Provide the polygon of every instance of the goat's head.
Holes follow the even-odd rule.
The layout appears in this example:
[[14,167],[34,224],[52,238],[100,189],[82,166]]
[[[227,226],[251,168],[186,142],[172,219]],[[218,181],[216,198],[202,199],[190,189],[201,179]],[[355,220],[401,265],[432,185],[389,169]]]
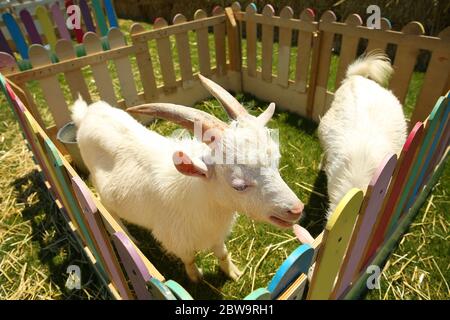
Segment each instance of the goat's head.
[[152,103],[129,108],[128,112],[146,114],[172,121],[190,130],[198,138],[209,146],[208,152],[201,157],[195,157],[183,151],[176,151],[173,156],[174,165],[180,173],[205,179],[213,180],[217,185],[218,199],[223,202],[223,205],[244,213],[256,220],[269,222],[280,227],[290,227],[299,219],[303,209],[303,204],[283,180],[278,172],[278,164],[280,156],[278,141],[274,139],[273,132],[265,126],[271,118],[275,109],[275,104],[271,103],[267,109],[257,117],[250,115],[242,105],[230,94],[217,84],[199,74],[200,82],[219,100],[233,122],[227,124],[211,115],[199,110],[183,106],[165,103]]

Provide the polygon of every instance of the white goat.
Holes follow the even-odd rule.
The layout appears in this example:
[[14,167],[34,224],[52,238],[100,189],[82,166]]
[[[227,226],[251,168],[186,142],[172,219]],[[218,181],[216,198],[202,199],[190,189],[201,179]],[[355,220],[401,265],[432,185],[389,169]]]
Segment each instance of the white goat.
[[393,71],[388,57],[380,51],[373,51],[358,59],[348,67],[346,77],[339,88],[335,93],[331,107],[321,119],[318,130],[320,141],[325,152],[325,170],[328,182],[328,192],[330,203],[328,215],[333,212],[339,202],[349,189],[356,187],[365,191],[375,171],[385,157],[389,154],[400,152],[406,138],[406,123],[401,104],[392,92],[381,86],[391,75]]
[[[72,117],[78,129],[77,138],[82,157],[90,172],[92,181],[107,209],[125,220],[149,229],[166,250],[180,258],[184,263],[187,274],[194,281],[198,281],[202,276],[194,261],[196,251],[212,249],[219,260],[220,267],[231,279],[237,279],[241,273],[232,262],[224,242],[232,227],[237,210],[257,220],[269,222],[280,227],[291,227],[300,217],[304,205],[282,179],[278,171],[279,147],[276,141],[267,138],[269,130],[265,126],[273,114],[276,105],[272,104],[258,117],[251,116],[239,102],[225,90],[210,80],[199,75],[201,82],[220,102],[233,120],[230,125],[200,110],[177,105],[161,103],[146,104],[128,109],[131,113],[139,113],[167,119],[191,130],[203,130],[200,140],[167,138],[147,129],[124,111],[110,106],[102,100],[89,106],[81,99],[75,102]],[[213,160],[222,157],[230,161],[230,155],[246,161],[228,164]],[[236,140],[243,142],[244,148],[236,147]]]

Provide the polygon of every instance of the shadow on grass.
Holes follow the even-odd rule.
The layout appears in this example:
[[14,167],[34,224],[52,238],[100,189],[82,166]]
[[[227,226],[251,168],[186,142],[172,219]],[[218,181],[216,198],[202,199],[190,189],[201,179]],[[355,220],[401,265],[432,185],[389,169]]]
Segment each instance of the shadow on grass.
[[[318,174],[314,183],[314,188],[312,189],[316,192],[311,193],[308,201],[305,205],[304,211],[305,215],[300,224],[309,231],[313,237],[317,237],[321,233],[324,228],[326,221],[326,217],[324,213],[326,212],[328,205],[328,197],[326,197],[327,193],[326,192],[327,181],[325,172],[321,170]],[[323,194],[325,197],[319,194],[322,190],[326,190]]]
[[[127,228],[131,234],[139,243],[139,247],[142,252],[163,275],[167,281],[170,279],[174,280],[184,287],[193,297],[195,299],[223,299],[223,295],[204,282],[194,283],[190,281],[185,271],[184,266],[180,259],[166,253],[165,251],[159,243],[152,235],[150,231],[133,224],[127,223]],[[230,281],[226,275],[220,271],[221,272],[208,272],[203,274],[204,280],[210,284],[215,288],[220,290],[226,281]],[[201,264],[197,265],[201,268]]]
[[[97,298],[109,299],[106,289],[98,278],[85,257],[81,252],[78,243],[68,228],[66,221],[62,214],[57,208],[54,201],[43,182],[38,171],[35,170],[15,180],[12,184],[17,193],[17,203],[22,203],[24,207],[21,213],[24,220],[30,222],[32,229],[32,241],[38,243],[40,249],[36,255],[41,264],[48,268],[48,274],[50,281],[58,287],[61,291],[63,299],[80,299]],[[81,272],[82,290],[69,290],[64,286],[68,275],[66,272],[68,265],[79,265]],[[37,261],[28,261],[32,266]]]

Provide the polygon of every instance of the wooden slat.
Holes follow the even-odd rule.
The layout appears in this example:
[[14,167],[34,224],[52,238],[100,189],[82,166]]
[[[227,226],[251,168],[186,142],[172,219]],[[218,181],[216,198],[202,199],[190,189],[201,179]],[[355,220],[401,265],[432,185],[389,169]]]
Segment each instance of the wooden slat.
[[[432,109],[436,100],[440,95],[445,94],[448,89],[448,82],[450,78],[450,49],[445,50],[444,49],[433,51],[425,76],[425,78],[420,92],[417,101],[416,105],[411,118],[410,124],[413,125],[418,121],[424,121]],[[450,43],[450,27],[448,27],[438,34],[440,41],[446,43]]]
[[363,256],[365,247],[378,216],[381,212],[382,204],[397,163],[397,155],[388,155],[383,161],[374,174],[366,192],[358,219],[353,232],[347,251],[345,258],[341,266],[332,296],[333,299],[341,297],[344,292],[354,281],[358,271],[357,269]]
[[[306,23],[303,21],[296,19],[290,19],[288,20],[275,16],[272,19],[268,20],[261,14],[256,14],[254,18],[257,24],[270,24],[271,26],[278,27],[290,28],[296,30],[300,30],[304,31],[313,32],[317,31],[318,24],[314,24]],[[241,12],[235,13],[235,17],[237,21],[246,21],[246,17],[245,13]]]
[[71,187],[70,178],[69,178],[62,161],[62,157],[53,143],[47,136],[43,136],[42,138],[49,161],[55,170],[56,176],[61,187],[62,195],[63,199],[65,199],[67,203],[66,210],[72,213],[73,220],[78,226],[81,233],[82,237],[95,258],[96,263],[94,265],[99,271],[101,276],[107,281],[108,277],[104,263],[100,254],[99,248],[95,245],[91,232],[86,223],[73,193],[73,189]]
[[[331,60],[332,49],[334,36],[334,32],[321,32],[319,40],[321,42],[317,46],[321,49],[316,53],[318,54],[316,68],[311,70],[315,74],[316,80],[315,78],[314,97],[314,102],[312,112],[310,112],[313,118],[316,119],[325,113],[327,90],[327,85]],[[331,11],[327,11],[321,16],[320,23],[327,22],[332,22],[336,21],[336,15]]]
[[308,281],[307,275],[305,274],[301,274],[292,284],[292,285],[287,288],[277,299],[278,300],[302,300],[304,292],[305,288],[306,290],[306,285]]
[[109,237],[104,227],[99,213],[93,201],[89,190],[85,183],[77,176],[71,178],[72,186],[87,224],[92,232],[93,238],[100,252],[109,273],[111,281],[118,291],[122,299],[132,299],[131,293],[128,287],[127,283],[113,249],[111,245]]
[[53,25],[53,24],[49,16],[49,13],[46,8],[42,6],[38,6],[36,9],[35,13],[38,19],[44,34],[46,38],[47,43],[50,45],[52,50],[54,50],[56,45],[57,39]]
[[107,51],[100,51],[96,53],[87,55],[66,61],[38,67],[24,71],[18,72],[14,72],[7,77],[14,82],[20,84],[32,80],[37,80],[63,72],[69,71],[82,68],[88,65],[93,65],[103,63],[109,60],[129,55],[135,53],[136,49],[134,46],[127,46],[116,49],[112,49]]
[[[226,58],[225,35],[225,23],[219,23],[221,24],[216,24],[213,28],[215,44],[215,48],[216,66],[218,75],[222,75],[226,74]],[[224,9],[218,6],[214,8],[212,13],[214,16],[219,15],[223,15]]]
[[15,72],[19,71],[19,67],[18,67],[16,59],[11,55],[5,52],[0,52],[0,72],[4,75],[8,75]]
[[117,28],[119,27],[117,19],[112,2],[111,0],[104,0],[104,6],[108,19],[110,28]]
[[[371,51],[377,49],[384,51],[386,50],[386,47],[388,42],[383,39],[376,38],[378,39],[369,39],[368,42],[367,49],[366,47],[366,52],[370,52]],[[380,26],[381,30],[389,30],[391,29],[391,25],[390,21],[386,18],[381,18],[380,22]]]
[[[192,86],[193,76],[190,47],[188,35],[186,31],[186,33],[179,33],[175,35],[181,74],[182,84],[183,82],[183,87],[187,88]],[[173,19],[173,24],[175,25],[184,23],[188,20],[181,14],[176,14]]]
[[133,36],[137,42],[144,42],[177,34],[178,33],[182,33],[199,28],[212,27],[226,23],[225,22],[225,17],[223,8],[216,6],[213,11],[213,16],[209,17],[199,20],[189,21],[183,24],[179,25],[172,25],[159,29],[153,29],[147,31],[143,30]]
[[[12,109],[18,120],[19,124],[26,139],[33,153],[35,160],[42,170],[47,180],[51,181],[52,178],[48,169],[48,164],[47,166],[45,155],[39,147],[40,147],[37,141],[37,137],[31,125],[27,119],[25,112],[28,112],[20,99],[16,94],[10,85],[2,75],[0,75],[0,83],[7,99],[10,104]],[[57,190],[52,190],[55,192],[54,197],[60,198],[56,191]],[[33,118],[30,114],[28,118]]]
[[30,41],[34,44],[43,44],[39,33],[37,29],[33,19],[30,13],[27,9],[22,9],[20,12],[20,17],[25,28],[28,34]]
[[28,110],[32,115],[37,122],[41,127],[45,127],[42,119],[41,115],[40,115],[32,96],[30,92],[26,87],[25,85],[19,86],[14,83],[12,83],[8,78],[8,82],[22,102],[26,105]]
[[424,124],[419,121],[408,136],[400,154],[395,171],[381,210],[381,214],[378,216],[365,247],[363,257],[360,261],[357,271],[361,271],[366,266],[368,262],[374,255],[376,251],[384,239],[384,235],[387,227],[401,196],[401,193],[405,185],[414,161],[417,149],[420,147],[424,131]]
[[18,25],[13,16],[9,13],[4,13],[2,16],[3,21],[4,21],[18,51],[23,59],[27,59],[29,58],[28,53],[28,46]]
[[[164,88],[170,92],[176,87],[176,78],[173,61],[173,57],[172,53],[170,40],[168,36],[156,40],[158,51],[158,55],[160,63],[161,71],[163,78],[164,84]],[[159,29],[163,28],[167,26],[167,21],[163,18],[157,18],[154,23],[154,28]]]
[[296,249],[295,249],[281,265],[268,285],[267,289],[271,292],[271,299],[275,299],[293,283],[302,273],[307,274],[312,262],[312,259],[314,254],[314,250],[309,244],[303,244]]
[[144,97],[146,102],[151,102],[152,98],[157,96],[157,88],[155,78],[154,71],[147,43],[137,43],[134,35],[143,32],[144,30],[143,26],[136,23],[131,26],[130,32],[132,39],[134,45],[139,47],[136,53],[136,60],[138,67],[142,84],[144,91]]
[[390,222],[387,232],[391,233],[396,222],[402,213],[409,208],[415,198],[414,190],[419,186],[419,181],[422,170],[426,167],[426,160],[430,150],[431,150],[434,136],[436,132],[441,115],[446,107],[449,107],[445,104],[441,102],[445,101],[445,97],[440,97],[427,120],[426,125],[426,131],[411,172],[408,177],[407,182],[402,194],[400,201]]
[[84,23],[86,27],[87,31],[94,32],[96,32],[96,30],[92,19],[91,12],[88,5],[87,0],[79,0],[79,4],[81,13],[83,17]]
[[62,39],[71,40],[70,34],[68,30],[67,31],[66,21],[64,16],[62,13],[58,2],[55,2],[51,7],[50,9],[52,14],[52,17],[58,29],[59,35]]
[[[109,73],[106,62],[104,61],[95,65],[91,65],[93,76],[95,80],[96,86],[100,95],[101,99],[113,105],[117,104],[117,100],[114,92],[112,79]],[[87,54],[99,53],[103,51],[101,41],[97,34],[90,32],[86,32],[83,41]]]
[[97,28],[100,33],[101,36],[106,36],[108,32],[108,27],[107,27],[105,18],[103,12],[100,2],[100,0],[92,0],[92,7],[94,12]]
[[265,288],[258,288],[245,297],[244,298],[243,300],[254,300],[252,301],[261,300],[271,300],[270,297],[270,292]]
[[[247,74],[243,74],[244,91],[252,94],[264,101],[276,101],[279,107],[296,113],[305,117],[306,115],[307,94],[298,92],[295,88],[294,82],[290,80],[288,89],[263,80],[260,72],[257,72],[257,78],[250,78]],[[242,69],[245,73],[245,68]]]
[[[280,27],[279,30],[279,49],[278,56],[277,79],[277,83],[283,87],[287,87],[288,86],[290,66],[290,50],[292,38],[292,28]],[[293,15],[293,10],[287,6],[282,9],[280,13],[280,19],[292,19]]]
[[[273,53],[274,27],[268,24],[262,24],[262,69],[261,71],[262,75],[262,79],[267,82],[272,82],[272,75]],[[268,19],[274,16],[275,12],[271,4],[266,4],[263,10],[262,15]]]
[[115,232],[112,237],[115,246],[120,257],[133,288],[138,300],[150,300],[152,297],[150,293],[147,288],[146,283],[152,278],[139,255],[136,251],[129,238],[124,233],[120,232]]
[[[66,71],[64,74],[73,98],[75,101],[78,97],[79,93],[88,104],[92,103],[92,100],[82,72],[79,68],[74,70]],[[55,51],[59,61],[65,61],[77,58],[76,57],[76,53],[71,40],[59,39],[56,45]]]
[[[131,65],[130,60],[128,56],[124,56],[113,60],[116,67],[118,77],[120,85],[120,89],[126,105],[128,107],[134,106],[139,104],[140,100],[138,97],[137,91]],[[111,28],[108,33],[108,38],[109,44],[112,49],[121,47],[126,46],[125,38],[120,30],[116,28]]]
[[226,21],[226,25],[228,44],[229,54],[230,70],[240,72],[241,70],[242,59],[241,55],[240,38],[240,31],[239,26],[235,18],[235,12],[240,10],[240,6],[238,2],[236,2],[230,7],[225,8]]
[[[199,65],[200,73],[207,77],[211,75],[211,59],[209,50],[208,29],[207,27],[195,28],[197,42],[199,61]],[[194,20],[200,20],[206,18],[207,16],[206,12],[200,9],[195,12],[194,16]]]
[[[441,136],[438,142],[434,153],[431,160],[430,159],[430,164],[428,169],[426,173],[425,180],[427,180],[431,176],[435,169],[442,159],[442,155],[444,154],[446,148],[448,147],[450,139],[450,115],[448,110],[446,110],[447,115],[442,118],[443,127]],[[448,100],[449,98],[450,92],[446,95]]]
[[[402,104],[404,103],[416,62],[419,53],[419,49],[404,44],[397,47],[394,64],[393,67],[395,71],[390,82],[390,88]],[[424,27],[418,22],[411,22],[402,29],[405,38],[424,34]]]
[[11,55],[13,55],[13,53],[6,38],[5,37],[1,29],[0,30],[0,51],[3,52],[7,53]]
[[[69,110],[56,75],[52,75],[41,79],[38,82],[43,91],[44,97],[57,127],[60,128],[66,124],[66,123],[71,121]],[[37,67],[51,64],[51,60],[49,56],[49,52],[41,45],[34,44],[30,47],[29,54],[32,65]]]
[[435,128],[430,138],[429,145],[424,158],[423,163],[417,175],[417,178],[411,193],[410,200],[407,202],[406,207],[407,209],[411,207],[415,198],[418,195],[419,191],[424,185],[425,174],[430,166],[430,162],[432,158],[436,151],[436,148],[441,137],[447,120],[449,116],[450,110],[450,100],[447,95],[447,97],[442,97],[441,102],[441,104],[436,111],[432,112],[430,116],[431,121],[430,128]]
[[164,285],[168,287],[173,294],[174,294],[178,301],[179,300],[193,300],[193,297],[179,284],[175,281],[173,280],[169,280],[165,282],[164,281]]
[[253,18],[257,11],[256,5],[254,3],[250,3],[246,9],[246,30],[247,52],[246,51],[247,58],[247,72],[250,77],[256,77],[256,67],[257,49],[256,44],[257,46],[257,41],[256,37],[257,29],[255,20]]
[[[339,88],[341,83],[344,78],[349,64],[354,61],[357,53],[359,38],[351,35],[346,35],[345,32],[342,36],[341,53],[340,51],[339,62],[335,84],[335,89]],[[349,29],[362,25],[362,20],[360,16],[356,14],[351,14],[345,21],[345,22]]]
[[[312,32],[298,31],[298,38],[297,45],[298,49],[296,67],[296,76],[295,74],[296,89],[301,92],[305,92],[307,87],[308,76],[310,68],[312,46],[313,34]],[[313,9],[306,8],[300,15],[300,20],[311,23],[314,22],[315,16]]]
[[426,36],[404,37],[402,32],[389,30],[371,29],[364,26],[360,26],[349,30],[346,24],[338,22],[330,22],[324,21],[320,23],[319,29],[325,32],[345,34],[361,38],[381,40],[386,41],[389,43],[401,45],[409,45],[418,48],[432,51],[437,50],[450,50],[450,43],[447,41],[441,41],[441,39],[437,37]]
[[325,228],[322,242],[323,244],[319,251],[307,298],[313,300],[320,299],[329,299],[341,264],[345,254],[352,232],[358,214],[363,200],[363,191],[353,188],[343,198],[329,219]]

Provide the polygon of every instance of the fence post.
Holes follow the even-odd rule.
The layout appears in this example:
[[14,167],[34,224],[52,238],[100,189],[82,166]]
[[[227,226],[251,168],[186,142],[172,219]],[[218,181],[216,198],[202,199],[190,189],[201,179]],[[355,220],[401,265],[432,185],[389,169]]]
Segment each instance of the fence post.
[[230,66],[230,70],[238,72],[242,71],[241,70],[241,55],[239,33],[239,28],[234,16],[233,10],[230,6],[225,9],[225,14],[227,19],[226,22],[227,37],[228,41],[229,54]]

